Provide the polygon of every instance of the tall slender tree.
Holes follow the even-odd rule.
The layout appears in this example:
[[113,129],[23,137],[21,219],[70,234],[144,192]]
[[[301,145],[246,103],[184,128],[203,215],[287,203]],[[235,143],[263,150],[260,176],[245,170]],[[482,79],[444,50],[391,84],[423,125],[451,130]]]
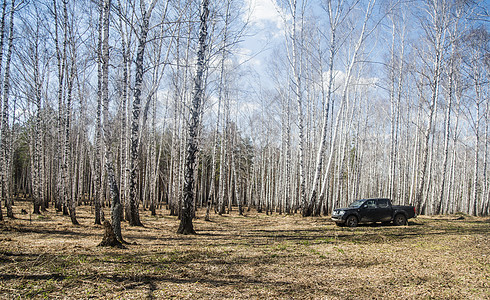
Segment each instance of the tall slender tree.
[[150,28],[150,21],[152,13],[157,3],[157,0],[152,0],[148,8],[146,8],[145,0],[140,0],[140,7],[141,17],[139,31],[137,35],[138,44],[135,62],[135,78],[132,108],[131,135],[130,168],[130,183],[129,206],[129,222],[131,226],[142,226],[139,215],[139,202],[137,188],[137,176],[139,169],[139,147],[140,127],[141,97],[143,85],[144,66],[145,48],[146,50],[148,32]]
[[105,165],[107,172],[107,179],[110,190],[111,198],[111,222],[114,233],[119,241],[123,242],[121,230],[121,222],[123,210],[120,200],[120,195],[113,165],[113,156],[111,146],[112,142],[109,119],[109,88],[108,84],[109,70],[109,37],[111,2],[111,0],[104,0],[102,8],[103,12],[102,22],[100,30],[102,31],[101,62],[101,76],[100,78],[101,96],[103,104],[103,118],[104,122],[103,127],[105,150]]
[[435,118],[437,117],[437,101],[439,97],[441,74],[443,64],[447,25],[447,11],[448,7],[446,1],[430,0],[427,4],[427,10],[429,18],[425,26],[431,49],[429,56],[431,56],[432,65],[429,70],[430,74],[424,75],[430,79],[429,86],[430,86],[429,109],[428,122],[424,134],[424,142],[422,150],[422,165],[420,169],[420,182],[417,189],[416,200],[417,212],[424,214],[427,208],[427,197],[423,197],[427,189],[426,183],[431,179],[427,175],[430,171],[429,156],[432,152],[430,143],[434,125]]
[[192,221],[193,216],[194,186],[195,161],[198,150],[197,137],[200,124],[201,105],[203,98],[205,86],[204,85],[204,77],[207,66],[206,56],[207,40],[207,31],[209,11],[209,0],[202,0],[200,8],[200,25],[197,58],[196,74],[194,80],[194,88],[192,98],[192,104],[190,108],[190,116],[188,132],[188,137],[186,150],[184,178],[184,186],[181,221],[177,232],[180,234],[195,234]]
[[104,29],[103,31],[104,23],[104,1],[99,1],[99,28],[97,52],[97,57],[98,61],[97,68],[98,82],[97,98],[96,121],[95,146],[94,171],[94,178],[95,200],[94,199],[95,224],[102,225],[104,218],[102,207],[103,197],[102,170],[102,164],[104,153],[103,149],[102,128],[102,107],[103,103],[102,90],[102,76],[103,78],[102,69],[103,64],[102,59],[102,50]]
[[[15,0],[12,0],[10,8],[10,18],[9,29],[8,46],[3,83],[2,97],[3,101],[1,129],[1,162],[0,160],[2,182],[1,183],[1,196],[5,203],[7,210],[7,216],[10,218],[14,218],[12,207],[11,191],[10,184],[10,152],[11,134],[9,126],[9,102],[10,84],[11,63],[13,51],[14,29]],[[4,218],[3,217],[0,210],[0,219]]]

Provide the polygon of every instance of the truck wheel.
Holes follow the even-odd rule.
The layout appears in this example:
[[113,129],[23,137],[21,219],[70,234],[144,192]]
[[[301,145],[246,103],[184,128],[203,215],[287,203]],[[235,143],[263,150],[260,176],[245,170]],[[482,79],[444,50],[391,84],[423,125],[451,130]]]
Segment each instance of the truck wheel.
[[358,224],[358,220],[356,216],[353,215],[348,217],[345,224],[349,227],[356,227]]
[[393,225],[400,226],[407,225],[407,218],[402,214],[397,214],[394,218],[393,223],[395,224]]

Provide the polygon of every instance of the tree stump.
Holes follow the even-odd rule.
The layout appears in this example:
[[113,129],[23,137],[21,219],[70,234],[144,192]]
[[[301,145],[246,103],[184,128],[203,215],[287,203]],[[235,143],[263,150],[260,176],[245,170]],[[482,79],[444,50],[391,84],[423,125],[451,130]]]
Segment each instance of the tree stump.
[[102,247],[117,247],[123,249],[125,249],[124,245],[118,240],[109,221],[105,220],[103,224],[104,230],[104,236],[102,242],[97,246]]

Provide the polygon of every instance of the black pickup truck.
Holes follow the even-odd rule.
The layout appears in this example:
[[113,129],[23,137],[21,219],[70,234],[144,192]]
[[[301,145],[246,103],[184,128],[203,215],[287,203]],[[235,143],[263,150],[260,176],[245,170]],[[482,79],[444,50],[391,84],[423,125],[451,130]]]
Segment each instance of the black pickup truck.
[[365,199],[357,200],[351,204],[350,204],[348,208],[343,208],[335,209],[332,214],[332,220],[339,226],[343,226],[354,227],[358,225],[358,223],[368,223],[381,222],[387,224],[391,222],[396,226],[406,225],[408,219],[416,217],[415,206],[392,206],[390,199],[380,198],[374,199]]

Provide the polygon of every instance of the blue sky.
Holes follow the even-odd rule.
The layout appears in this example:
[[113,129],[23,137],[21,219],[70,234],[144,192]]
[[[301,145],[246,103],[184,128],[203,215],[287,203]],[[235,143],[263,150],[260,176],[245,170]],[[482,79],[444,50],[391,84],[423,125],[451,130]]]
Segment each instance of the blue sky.
[[260,75],[264,75],[264,69],[266,62],[270,57],[272,48],[278,43],[284,41],[284,21],[278,10],[275,0],[243,0],[246,10],[251,14],[242,16],[244,20],[249,19],[249,27],[248,34],[244,39],[241,49],[242,60],[248,60],[249,65],[256,69]]

